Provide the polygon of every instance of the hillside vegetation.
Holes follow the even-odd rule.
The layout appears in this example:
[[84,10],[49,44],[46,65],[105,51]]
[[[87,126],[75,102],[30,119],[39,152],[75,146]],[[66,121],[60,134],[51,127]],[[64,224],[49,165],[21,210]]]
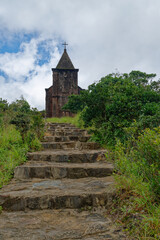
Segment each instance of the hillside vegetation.
[[94,134],[92,139],[107,147],[108,151],[106,157],[108,161],[114,161],[116,171],[115,176],[117,184],[117,196],[110,213],[115,219],[117,216],[117,222],[124,225],[126,229],[137,239],[160,239],[160,149],[160,81],[154,81],[155,74],[148,74],[137,71],[133,71],[128,74],[110,74],[100,80],[100,81],[89,86],[88,90],[84,91],[79,95],[72,95],[69,99],[68,103],[64,106],[64,110],[69,110],[74,113],[78,113],[81,121],[85,127],[90,127],[90,131]]
[[43,130],[44,124],[43,119],[40,113],[35,109],[31,109],[27,101],[22,97],[21,99],[14,102],[10,104],[5,100],[0,99],[0,187],[9,182],[13,175],[14,168],[22,163],[26,161],[26,155],[28,151],[40,150],[41,146],[39,139],[43,136]]
[[[100,81],[89,86],[88,90],[82,91],[80,95],[72,95],[69,99],[68,103],[64,106],[64,110],[68,110],[76,114],[75,118],[47,119],[50,122],[69,122],[79,127],[86,128],[92,133],[92,140],[96,141],[107,148],[106,161],[113,161],[115,168],[115,177],[117,189],[117,196],[109,213],[118,224],[122,224],[129,233],[136,239],[160,239],[160,235],[159,231],[160,227],[160,81],[154,81],[155,74],[148,74],[137,71],[133,71],[128,74],[110,74],[100,80]],[[41,114],[35,109],[31,109],[29,105],[25,99],[22,98],[10,104],[5,100],[0,99],[0,188],[12,178],[14,168],[26,160],[26,155],[27,151],[32,151],[39,150],[41,146],[39,140],[43,135],[44,123]]]

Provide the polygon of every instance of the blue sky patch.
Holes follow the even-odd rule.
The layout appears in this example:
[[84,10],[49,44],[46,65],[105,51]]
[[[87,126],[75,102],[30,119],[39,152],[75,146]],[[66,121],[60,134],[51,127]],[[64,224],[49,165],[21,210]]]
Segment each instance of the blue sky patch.
[[0,76],[4,77],[6,83],[10,81],[9,80],[8,76],[5,72],[0,69]]
[[22,42],[26,43],[30,42],[31,39],[34,38],[38,37],[38,33],[28,33],[30,34],[22,33],[16,33],[13,35],[9,34],[7,37],[7,33],[5,36],[0,30],[0,54],[3,54],[7,52],[10,53],[16,53],[20,51],[20,46],[22,43]]

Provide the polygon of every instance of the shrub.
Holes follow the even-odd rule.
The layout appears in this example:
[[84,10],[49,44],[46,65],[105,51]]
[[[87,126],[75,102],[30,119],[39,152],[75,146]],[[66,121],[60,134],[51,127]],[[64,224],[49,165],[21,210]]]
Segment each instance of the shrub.
[[40,142],[38,138],[34,132],[33,131],[29,131],[28,130],[27,135],[25,139],[25,143],[28,145],[29,151],[39,151],[42,147]]
[[81,117],[84,122],[84,127],[92,127],[98,141],[105,143],[109,145],[115,145],[117,137],[124,142],[128,139],[124,128],[128,128],[133,124],[135,119],[138,123],[138,130],[139,132],[147,127],[151,128],[158,127],[160,120],[160,81],[156,82],[152,80],[155,76],[155,74],[148,74],[137,71],[133,71],[128,74],[110,74],[103,78],[97,83],[95,83],[89,86],[88,89],[77,96],[71,96],[68,103],[64,107],[64,109],[69,110],[75,112],[81,111]]
[[23,97],[19,100],[17,100],[9,105],[5,100],[0,99],[0,187],[9,182],[13,175],[14,168],[22,163],[26,160],[26,153],[29,151],[36,151],[41,149],[41,144],[39,139],[43,137],[44,126],[44,122],[42,116],[36,108],[31,110],[29,105]]
[[[125,147],[122,143],[118,142],[116,146],[115,150],[116,158],[115,156],[116,161],[115,162],[117,170],[122,174],[124,174],[129,177],[132,175],[134,175],[139,178],[148,183],[150,187],[150,191],[153,192],[156,200],[160,198],[160,142],[160,127],[159,127],[152,130],[151,129],[147,129],[141,133],[139,137],[136,139],[132,138],[132,145],[129,139],[128,143]],[[134,146],[133,144],[134,141]]]

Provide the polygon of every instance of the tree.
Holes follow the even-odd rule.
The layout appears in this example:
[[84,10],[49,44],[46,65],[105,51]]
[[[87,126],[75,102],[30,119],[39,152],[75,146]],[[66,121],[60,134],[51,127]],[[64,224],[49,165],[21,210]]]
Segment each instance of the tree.
[[4,99],[0,98],[0,113],[1,113],[5,112],[8,108],[8,104],[7,100],[2,100]]
[[7,100],[2,100],[4,99],[0,98],[0,126],[1,128],[4,124],[4,118],[3,120],[5,112],[8,110],[8,104]]
[[17,101],[12,102],[9,106],[9,109],[15,112],[19,112],[29,114],[31,111],[29,103],[25,100],[23,96],[21,96],[21,98],[16,100]]
[[[122,140],[126,140],[126,135],[124,129],[125,128],[130,126],[137,120],[139,129],[143,129],[147,127],[156,127],[160,122],[160,81],[153,81],[153,78],[157,75],[153,74],[148,74],[138,71],[133,71],[128,74],[110,74],[103,78],[98,82],[90,85],[86,91],[78,96],[74,96],[70,97],[69,101],[65,107],[66,108],[71,111],[81,111],[81,117],[83,120],[86,127],[90,126],[94,129],[94,133],[98,136],[99,141],[111,144],[115,143],[116,138],[120,138]],[[79,101],[79,105],[77,104]]]

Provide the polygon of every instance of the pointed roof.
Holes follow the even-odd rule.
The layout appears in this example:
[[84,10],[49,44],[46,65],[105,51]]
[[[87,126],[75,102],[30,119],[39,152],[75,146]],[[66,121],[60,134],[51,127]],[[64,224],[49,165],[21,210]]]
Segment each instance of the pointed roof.
[[63,54],[56,67],[56,69],[75,69],[72,63],[70,58],[69,57],[67,52],[65,48]]

